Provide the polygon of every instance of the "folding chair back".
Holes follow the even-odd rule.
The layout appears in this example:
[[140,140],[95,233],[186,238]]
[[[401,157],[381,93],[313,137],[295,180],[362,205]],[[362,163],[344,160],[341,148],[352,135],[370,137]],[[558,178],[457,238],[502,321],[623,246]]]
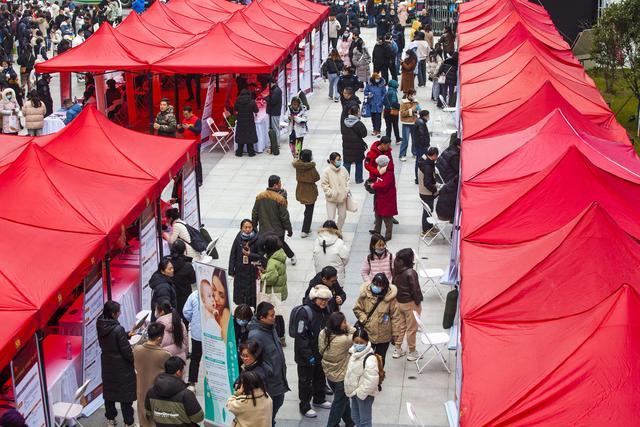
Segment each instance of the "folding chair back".
[[424,211],[428,214],[427,223],[432,227],[426,232],[430,232],[433,230],[437,230],[437,232],[434,236],[429,239],[429,237],[426,233],[421,239],[427,246],[431,245],[438,235],[442,237],[446,242],[451,243],[449,236],[445,233],[445,229],[451,225],[448,221],[440,220],[434,210],[430,208],[428,204],[420,198],[420,202],[422,206]]
[[212,152],[215,148],[219,146],[225,154],[228,149],[228,139],[232,132],[224,131],[220,131],[220,130],[215,122],[212,117],[207,117],[206,122],[210,130],[210,140],[214,142],[209,152]]

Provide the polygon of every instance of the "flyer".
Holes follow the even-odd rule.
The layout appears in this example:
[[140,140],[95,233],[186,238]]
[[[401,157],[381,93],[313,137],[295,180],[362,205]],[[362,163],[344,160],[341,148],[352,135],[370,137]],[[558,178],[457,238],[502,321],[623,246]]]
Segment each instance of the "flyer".
[[204,390],[205,412],[205,422],[218,426],[230,426],[233,420],[233,414],[228,411],[225,406],[227,399],[233,392],[233,383],[239,374],[239,370],[233,318],[230,309],[230,297],[227,284],[225,270],[211,265],[195,262],[194,264],[200,299],[200,307],[202,331],[203,365],[205,372]]
[[104,301],[102,270],[102,264],[98,264],[87,276],[84,281],[84,311],[83,325],[84,329],[83,338],[83,383],[88,380],[91,380],[86,394],[88,403],[94,400],[102,393],[102,385],[100,379],[102,378],[101,365],[101,352],[98,341],[96,324],[103,311]]
[[182,201],[181,211],[184,222],[198,230],[200,229],[200,221],[198,209],[198,198],[196,182],[196,176],[194,166],[192,160],[190,160],[183,166],[182,179]]
[[151,290],[149,286],[149,280],[158,267],[159,259],[157,234],[155,212],[154,205],[150,204],[142,213],[140,221],[140,257],[141,279],[141,307],[144,309],[150,309],[151,299]]
[[11,363],[12,382],[14,387],[14,391],[16,408],[23,416],[28,427],[44,427],[47,423],[43,395],[40,366],[37,349],[36,338],[29,341],[18,354]]

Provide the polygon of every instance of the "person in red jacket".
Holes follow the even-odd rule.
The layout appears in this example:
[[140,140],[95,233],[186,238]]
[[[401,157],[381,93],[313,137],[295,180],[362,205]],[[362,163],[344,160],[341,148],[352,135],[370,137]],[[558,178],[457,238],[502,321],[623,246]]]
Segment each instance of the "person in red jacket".
[[[389,159],[389,163],[386,170],[394,174],[394,164],[392,154],[391,141],[390,137],[382,136],[379,140],[374,142],[366,154],[364,165],[369,174],[369,180],[372,181],[379,177],[378,166],[375,159],[381,155],[386,155]],[[392,218],[393,224],[399,224],[399,222],[394,218]],[[373,233],[372,229],[369,233]]]
[[397,199],[394,173],[388,169],[390,162],[389,158],[384,154],[379,156],[376,160],[378,167],[378,177],[372,180],[367,181],[365,187],[375,195],[374,200],[375,224],[373,232],[381,234],[382,221],[385,225],[385,240],[390,241],[392,237],[393,220],[393,216],[397,214]]

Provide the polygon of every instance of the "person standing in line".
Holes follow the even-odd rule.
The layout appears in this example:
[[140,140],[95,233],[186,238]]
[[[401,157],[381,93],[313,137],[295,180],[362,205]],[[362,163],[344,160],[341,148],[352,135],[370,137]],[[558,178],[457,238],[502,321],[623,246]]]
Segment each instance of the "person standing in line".
[[276,130],[276,134],[279,134],[280,126],[280,119],[282,112],[283,96],[281,88],[278,85],[277,79],[273,78],[270,83],[269,89],[269,93],[266,99],[266,112],[269,116],[270,122],[269,121],[270,129]]
[[280,177],[276,175],[271,175],[268,180],[268,188],[256,196],[255,202],[252,211],[252,221],[259,234],[264,234],[268,232],[273,232],[281,240],[284,251],[287,257],[290,258],[292,265],[296,265],[297,261],[294,253],[285,241],[285,231],[288,237],[293,236],[292,226],[287,206],[286,192],[282,187],[282,183]]
[[189,330],[191,338],[191,355],[189,360],[188,383],[188,388],[195,393],[198,380],[200,364],[202,356],[202,332],[200,312],[200,303],[199,292],[196,288],[189,296],[185,304],[182,312],[183,316],[189,323]]
[[187,330],[180,316],[180,314],[170,303],[168,299],[161,299],[156,306],[156,316],[157,322],[162,323],[165,327],[163,339],[161,343],[161,347],[167,350],[173,356],[177,356],[186,361],[188,350],[188,337]]
[[351,45],[350,33],[344,32],[337,46],[337,50],[343,63],[344,68],[351,67],[351,63],[349,53],[349,49]]
[[351,165],[355,163],[355,174],[356,184],[363,183],[363,173],[362,162],[365,157],[365,152],[367,149],[367,145],[364,139],[367,135],[367,131],[366,127],[362,122],[359,116],[359,107],[356,105],[350,107],[348,114],[344,119],[341,127],[342,141],[342,146],[344,158],[344,167],[350,176]]
[[430,146],[430,132],[428,127],[429,117],[430,116],[429,111],[425,109],[420,111],[419,116],[416,120],[412,130],[412,151],[416,156],[414,172],[415,183],[418,184],[418,162],[420,158],[427,153],[427,151]]
[[96,323],[98,339],[101,350],[101,361],[103,392],[103,396],[105,403],[105,414],[108,426],[115,426],[117,417],[116,402],[120,402],[120,406],[125,425],[134,426],[134,417],[133,402],[136,398],[136,373],[134,367],[134,357],[129,340],[133,333],[127,333],[118,321],[121,311],[120,303],[113,301],[108,301],[104,304],[103,313]]
[[425,40],[425,33],[419,30],[416,34],[414,41],[416,48],[416,54],[418,61],[418,86],[423,88],[426,84],[426,63],[429,55],[430,49],[429,44],[427,40]]
[[356,329],[348,324],[343,313],[338,311],[331,314],[328,319],[325,327],[320,333],[318,339],[318,344],[319,352],[322,358],[322,366],[329,385],[334,394],[328,421],[327,422],[327,427],[338,427],[341,417],[346,426],[353,426],[354,422],[351,417],[351,410],[348,397],[346,396],[344,388],[344,380],[349,359],[349,350],[352,345],[352,336]]
[[341,30],[341,26],[339,22],[334,15],[330,15],[328,22],[328,37],[331,48],[336,49],[337,45],[339,31]]
[[457,101],[455,91],[457,85],[458,67],[458,54],[456,51],[452,56],[446,59],[441,65],[437,73],[438,76],[444,76],[445,80],[445,83],[440,85],[440,95],[446,99],[447,105],[443,105],[439,97],[437,101],[438,107],[442,108],[449,107],[455,107]]
[[[434,212],[434,202],[437,196],[438,192],[436,176],[436,162],[438,158],[438,147],[429,147],[426,154],[418,159],[418,175],[419,195],[422,201],[428,205],[432,213]],[[421,236],[424,236],[430,230],[435,233],[438,233],[433,228],[428,221],[429,214],[422,208],[422,232]]]
[[[407,354],[407,361],[413,361],[417,360],[419,356],[416,350],[416,334],[418,325],[413,312],[421,313],[421,305],[423,298],[418,275],[414,268],[414,251],[410,248],[406,248],[398,251],[394,264],[394,271],[393,282],[396,286],[398,291],[397,298],[397,304],[405,327],[399,333],[395,342],[395,348],[392,358],[399,358]],[[408,354],[403,350],[402,346],[405,335],[406,335],[409,353]]]
[[302,228],[301,237],[304,238],[311,236],[311,227],[315,203],[318,196],[318,191],[316,182],[320,180],[320,176],[316,168],[316,164],[312,159],[313,156],[311,150],[305,149],[300,152],[299,159],[292,162],[293,166],[296,170],[296,179],[297,183],[296,192],[296,200],[305,206],[304,217]]
[[[253,316],[253,311],[251,307],[246,304],[241,304],[236,306],[234,313],[234,328],[236,343],[236,347],[240,349],[243,343],[245,343],[248,339],[248,324]],[[239,349],[238,352],[238,361],[240,367],[244,363]]]
[[257,133],[255,125],[255,115],[259,110],[256,103],[248,89],[242,89],[234,105],[234,110],[237,116],[235,135],[235,142],[237,146],[235,156],[242,157],[245,145],[249,156],[252,157],[256,155],[254,146],[258,141]]
[[258,236],[253,227],[252,221],[244,218],[241,222],[240,229],[232,245],[229,260],[229,266],[228,273],[233,279],[233,300],[236,305],[246,304],[252,307],[256,307],[256,293],[257,265],[262,259],[257,249]]
[[318,285],[326,286],[331,292],[332,296],[327,305],[329,313],[340,311],[340,307],[343,305],[347,298],[346,294],[338,281],[338,272],[333,266],[326,266],[312,278],[303,298],[303,302],[307,301],[312,290]]
[[332,404],[327,401],[325,395],[326,379],[321,364],[321,356],[318,349],[318,339],[320,331],[324,328],[329,314],[327,307],[329,301],[333,296],[330,290],[325,285],[316,285],[309,293],[309,297],[303,305],[307,306],[297,312],[298,316],[290,320],[296,325],[296,333],[294,347],[295,361],[297,365],[299,397],[299,409],[301,414],[308,418],[316,418],[317,414],[311,405],[312,400],[314,406],[329,410]]
[[376,159],[381,155],[386,155],[389,159],[389,163],[387,167],[387,171],[394,172],[394,165],[392,153],[391,141],[389,137],[384,136],[372,144],[367,153],[365,158],[364,165],[369,174],[369,180],[373,181],[379,177],[378,164],[377,166]]
[[[249,340],[245,340],[238,346],[238,350],[240,361],[240,373],[247,372],[252,372],[258,375],[265,383],[265,391],[268,392],[266,385],[266,381],[268,374],[263,361],[263,350],[260,344],[254,341]],[[271,414],[268,419],[271,420]],[[239,382],[236,379],[236,384]]]
[[405,95],[411,90],[415,90],[415,70],[417,66],[418,62],[417,55],[413,49],[407,49],[405,59],[401,63],[401,83],[400,87],[402,91]]
[[147,393],[152,387],[157,376],[164,372],[164,364],[172,355],[160,346],[164,335],[164,325],[157,322],[151,322],[147,328],[147,341],[140,345],[136,345],[133,350],[134,358],[134,365],[137,376],[136,395],[137,405],[137,413],[139,422],[141,427],[153,427],[153,421],[147,416],[144,403]]
[[384,273],[388,277],[393,277],[393,254],[387,249],[385,239],[377,233],[372,235],[369,246],[369,253],[366,257],[361,268],[361,276],[364,282],[370,282],[377,273]]
[[264,364],[267,372],[266,385],[273,402],[272,425],[276,425],[275,419],[278,411],[284,402],[285,393],[290,390],[288,385],[286,373],[286,363],[284,353],[275,329],[276,316],[274,306],[267,302],[262,302],[257,306],[255,315],[249,324],[249,340],[257,342],[263,348]]
[[399,127],[399,119],[400,103],[399,103],[397,90],[398,84],[396,80],[391,80],[388,85],[388,88],[383,101],[383,106],[384,108],[383,113],[386,127],[385,132],[385,137],[390,138],[393,130],[396,140],[396,144],[400,144],[402,140],[400,136]]
[[[186,255],[191,258],[197,260],[200,258],[200,253],[195,250],[191,245],[191,238],[185,222],[180,217],[180,211],[176,208],[171,208],[166,210],[165,217],[171,228],[171,233],[165,232],[162,233],[162,237],[172,246],[176,241],[181,240],[186,244]],[[173,196],[177,198],[178,194],[177,193]]]
[[318,229],[317,238],[314,244],[313,256],[315,269],[316,273],[320,273],[324,268],[330,266],[336,269],[339,283],[345,283],[345,276],[346,266],[349,260],[350,249],[343,239],[340,231],[336,223],[332,220],[328,220],[323,223],[322,229]]
[[[264,248],[267,261],[266,267],[261,275],[261,279],[264,284],[264,292],[268,294],[272,293],[279,294],[281,301],[285,301],[288,296],[286,265],[286,256],[282,247],[282,243],[280,238],[272,234],[265,236],[264,243]],[[277,315],[276,324],[276,329],[281,342],[282,346],[286,346],[284,321],[283,315]],[[275,308],[281,309],[279,306]]]
[[144,404],[147,416],[154,421],[157,427],[185,427],[198,425],[204,421],[204,413],[194,393],[188,389],[182,378],[184,371],[185,363],[183,359],[174,356],[165,361],[164,372],[155,379],[153,387],[147,392]]
[[288,120],[291,125],[291,132],[289,138],[289,144],[292,155],[294,159],[298,159],[303,146],[304,138],[308,131],[308,126],[307,122],[308,118],[307,113],[307,109],[298,97],[293,97],[290,104]]
[[169,301],[172,306],[177,306],[177,297],[173,281],[174,269],[172,263],[168,258],[164,258],[159,262],[158,269],[152,276],[149,281],[149,285],[152,293],[151,302],[151,320],[156,321],[155,313],[157,305],[160,301],[165,299]]
[[41,135],[44,124],[44,119],[46,111],[46,108],[43,102],[42,103],[36,91],[31,91],[26,102],[24,104],[22,108],[22,112],[25,118],[25,124],[29,135],[33,136],[37,136]]
[[353,344],[349,351],[351,355],[348,361],[344,381],[344,390],[347,397],[350,398],[351,414],[356,427],[372,427],[373,423],[372,418],[372,407],[375,397],[379,390],[379,366],[367,333],[365,329],[356,329],[352,337]]
[[155,119],[153,126],[156,131],[158,136],[175,137],[177,129],[177,120],[174,111],[174,107],[169,104],[168,98],[162,98],[159,105],[160,110]]
[[322,174],[321,185],[325,195],[327,212],[327,216],[329,220],[334,220],[337,212],[338,217],[337,222],[338,228],[341,229],[346,219],[346,205],[349,192],[349,175],[346,170],[342,166],[342,159],[339,153],[335,152],[330,154],[328,161],[329,166],[326,167]]
[[380,355],[384,364],[388,348],[391,343],[397,343],[397,338],[402,332],[404,327],[400,311],[396,299],[398,291],[395,285],[389,283],[388,277],[383,273],[377,273],[370,282],[366,282],[361,285],[359,296],[353,308],[354,313],[360,325],[366,330],[375,353]]
[[[369,80],[370,75],[370,71],[371,57],[364,43],[363,39],[358,38],[353,41],[352,46],[355,45],[352,51],[351,60],[352,64],[356,67],[356,74],[359,81],[364,83]],[[354,91],[359,89],[358,88],[354,88]]]
[[181,240],[176,240],[171,247],[171,253],[169,257],[174,268],[174,274],[172,280],[175,289],[177,305],[176,306],[178,313],[182,313],[185,304],[192,291],[193,286],[196,282],[196,275],[192,263],[192,258],[186,256],[186,244]]
[[336,102],[338,102],[340,95],[337,89],[337,85],[340,74],[344,66],[343,62],[338,52],[334,47],[329,56],[325,61],[322,69],[323,77],[328,79],[329,89],[329,98]]
[[387,82],[378,72],[374,72],[370,80],[368,81],[364,91],[365,102],[369,103],[371,118],[373,129],[372,136],[379,136],[381,129],[381,120],[384,107],[384,102],[387,90],[386,87]]
[[[407,151],[413,127],[421,109],[420,105],[416,99],[416,91],[413,89],[406,91],[405,95],[400,104],[400,120],[402,124],[402,144],[401,142],[399,157],[400,161],[406,161]],[[412,148],[413,150],[414,144],[413,143]]]
[[267,393],[263,379],[254,372],[248,371],[243,371],[238,379],[234,394],[227,399],[226,408],[235,415],[233,423],[233,427],[269,427],[272,423],[273,402]]
[[390,162],[388,156],[382,155],[375,160],[378,166],[379,176],[374,182],[369,181],[364,185],[367,190],[375,195],[374,200],[375,223],[373,232],[380,234],[383,221],[385,225],[385,240],[389,242],[392,238],[393,226],[393,217],[398,214],[397,205],[397,199],[394,173],[387,170],[387,167]]

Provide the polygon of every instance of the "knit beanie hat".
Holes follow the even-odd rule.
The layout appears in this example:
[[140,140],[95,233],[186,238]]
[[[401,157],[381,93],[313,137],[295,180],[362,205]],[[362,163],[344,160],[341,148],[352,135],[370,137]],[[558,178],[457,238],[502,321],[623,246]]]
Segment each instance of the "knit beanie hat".
[[380,155],[376,158],[376,162],[378,166],[383,167],[387,166],[390,162],[390,160],[388,156],[384,155]]

